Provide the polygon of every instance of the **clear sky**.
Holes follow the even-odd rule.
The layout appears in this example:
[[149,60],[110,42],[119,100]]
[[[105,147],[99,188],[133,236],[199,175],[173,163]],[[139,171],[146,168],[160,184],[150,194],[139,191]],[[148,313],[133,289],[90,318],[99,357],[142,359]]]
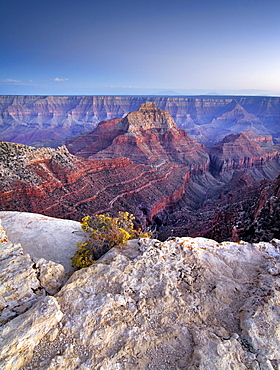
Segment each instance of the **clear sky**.
[[161,93],[196,94],[205,94],[280,95],[280,0],[122,0],[1,0],[0,7],[0,94],[86,95],[157,94]]

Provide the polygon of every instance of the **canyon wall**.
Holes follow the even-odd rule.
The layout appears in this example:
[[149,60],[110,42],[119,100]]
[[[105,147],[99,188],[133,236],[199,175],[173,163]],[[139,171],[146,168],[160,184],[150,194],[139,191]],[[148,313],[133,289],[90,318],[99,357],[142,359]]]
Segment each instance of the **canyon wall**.
[[49,216],[74,219],[79,221],[84,215],[108,212],[115,213],[119,210],[126,210],[135,214],[139,221],[144,223],[153,218],[155,210],[164,208],[178,200],[184,191],[185,183],[190,175],[190,167],[174,163],[164,162],[156,166],[134,163],[128,158],[120,158],[108,160],[92,160],[79,158],[70,154],[66,148],[62,147],[57,149],[43,148],[38,149],[11,143],[0,142],[0,202],[2,211],[13,210],[39,213]]
[[154,102],[158,108],[169,112],[179,127],[185,129],[191,137],[202,143],[211,144],[221,140],[227,135],[231,133],[235,134],[244,130],[251,130],[259,134],[270,134],[278,141],[280,137],[280,98],[274,97],[266,97],[214,96],[175,97],[137,96],[14,96],[0,96],[0,139],[35,146],[49,146],[56,147],[62,144],[67,139],[85,130],[92,130],[100,121],[123,116],[132,111],[138,110],[141,104],[147,101]]

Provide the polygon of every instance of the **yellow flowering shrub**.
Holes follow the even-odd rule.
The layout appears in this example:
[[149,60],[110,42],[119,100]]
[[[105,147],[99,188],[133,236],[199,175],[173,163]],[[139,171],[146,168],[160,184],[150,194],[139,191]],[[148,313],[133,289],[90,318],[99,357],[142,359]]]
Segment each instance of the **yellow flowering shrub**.
[[143,233],[140,229],[140,231],[135,230],[134,223],[135,216],[127,212],[119,212],[117,217],[113,218],[103,214],[91,216],[87,216],[82,219],[81,227],[84,232],[87,233],[87,241],[84,243],[78,243],[75,254],[71,261],[73,266],[80,268],[87,267],[94,263],[95,260],[99,258],[110,249],[115,246],[126,243],[129,240],[141,237],[150,237],[151,233]]

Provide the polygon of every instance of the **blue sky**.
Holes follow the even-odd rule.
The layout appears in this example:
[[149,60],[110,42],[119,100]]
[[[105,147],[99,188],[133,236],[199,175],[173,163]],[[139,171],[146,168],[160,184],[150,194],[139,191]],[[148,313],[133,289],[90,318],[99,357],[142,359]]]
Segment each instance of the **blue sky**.
[[280,0],[274,0],[168,0],[144,0],[140,1],[106,0],[1,0],[0,15],[0,37],[1,47],[0,70],[0,94],[87,95],[153,94],[174,92],[180,94],[205,94],[209,93],[253,95],[280,95]]

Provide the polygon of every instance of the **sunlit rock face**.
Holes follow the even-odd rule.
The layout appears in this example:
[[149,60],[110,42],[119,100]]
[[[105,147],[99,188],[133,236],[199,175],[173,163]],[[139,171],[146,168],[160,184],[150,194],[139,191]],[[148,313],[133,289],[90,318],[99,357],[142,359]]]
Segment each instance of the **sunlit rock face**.
[[92,369],[198,369],[217,370],[230,368],[243,369],[274,369],[280,366],[280,287],[279,283],[280,263],[280,245],[278,240],[268,243],[251,244],[243,242],[236,243],[228,242],[218,243],[211,239],[183,237],[162,243],[156,240],[143,239],[131,241],[125,246],[112,249],[92,266],[74,273],[64,287],[53,297],[44,298],[26,312],[4,325],[0,333],[2,344],[0,363],[3,369]]
[[56,147],[63,144],[65,140],[85,130],[92,130],[101,121],[123,116],[130,112],[138,110],[141,105],[147,101],[154,102],[159,109],[169,112],[179,127],[186,130],[192,138],[204,144],[211,145],[221,140],[228,134],[235,134],[245,130],[252,130],[258,134],[271,134],[279,143],[280,133],[279,127],[280,119],[280,99],[275,97],[249,97],[229,96],[179,97],[153,96],[149,97],[115,96],[0,96],[0,134],[2,140],[15,142],[23,144]]

